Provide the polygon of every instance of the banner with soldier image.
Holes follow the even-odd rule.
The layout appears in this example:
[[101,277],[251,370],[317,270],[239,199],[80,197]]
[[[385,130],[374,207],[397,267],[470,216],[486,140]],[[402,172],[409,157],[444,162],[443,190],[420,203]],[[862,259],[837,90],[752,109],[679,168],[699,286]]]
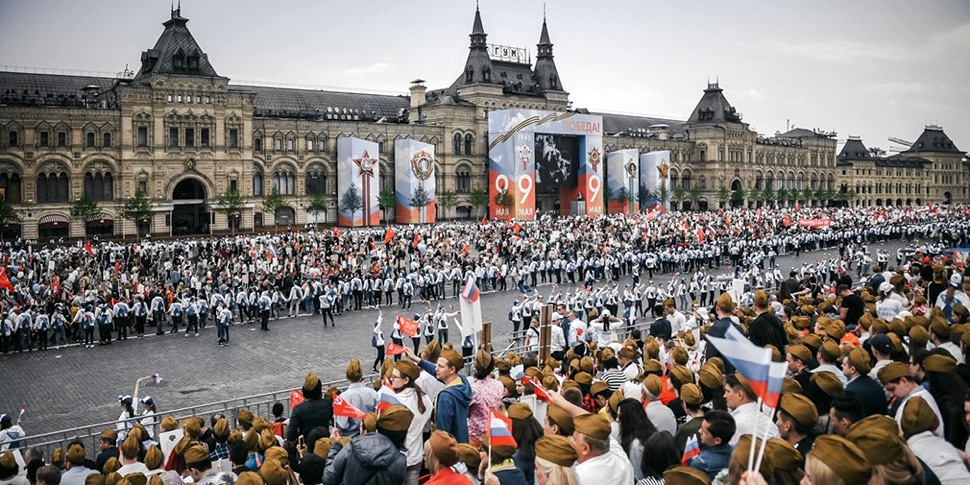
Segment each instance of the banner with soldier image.
[[[602,215],[604,208],[602,117],[571,112],[562,113],[520,109],[489,111],[489,215],[494,220],[535,220],[538,195],[553,201],[548,207],[542,206],[543,210],[558,209],[561,214],[570,215],[571,207],[582,207],[585,215],[592,216]],[[583,203],[574,206],[573,202]]]
[[671,189],[669,171],[670,152],[665,150],[651,152],[640,155],[640,175],[640,208],[645,212],[670,210]]
[[395,221],[400,224],[425,223],[435,223],[437,189],[435,175],[435,149],[434,145],[417,141],[412,139],[397,139],[395,143]]
[[380,215],[378,202],[379,182],[379,145],[374,142],[351,137],[338,138],[337,163],[337,191],[338,225],[348,227],[374,226],[380,224]]
[[607,155],[607,208],[609,213],[633,215],[639,211],[640,195],[639,161],[639,153],[637,149],[628,149],[611,152]]

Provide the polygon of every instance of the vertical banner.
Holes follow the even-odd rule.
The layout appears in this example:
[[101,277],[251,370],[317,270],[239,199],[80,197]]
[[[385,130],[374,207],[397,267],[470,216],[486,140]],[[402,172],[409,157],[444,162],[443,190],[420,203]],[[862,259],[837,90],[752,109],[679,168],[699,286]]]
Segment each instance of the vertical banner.
[[655,151],[640,155],[640,191],[641,209],[647,212],[657,210],[664,211],[669,210],[670,205],[671,193],[669,174],[670,151]]
[[380,216],[378,202],[379,180],[379,145],[375,142],[349,137],[338,138],[337,183],[338,225],[350,227],[372,226],[379,225]]
[[489,112],[489,212],[492,219],[505,220],[515,219],[534,220],[540,204],[543,210],[557,210],[568,215],[574,202],[582,202],[586,215],[595,216],[602,214],[604,205],[602,130],[602,117],[571,112],[560,113],[535,110],[510,109]]
[[435,223],[436,204],[435,151],[434,145],[429,144],[410,139],[397,139],[395,143],[395,194],[396,198],[395,221],[400,224],[429,223]]
[[639,169],[639,152],[635,148],[610,152],[607,156],[607,187],[608,201],[607,205],[609,213],[632,215],[639,212],[639,192],[640,188]]

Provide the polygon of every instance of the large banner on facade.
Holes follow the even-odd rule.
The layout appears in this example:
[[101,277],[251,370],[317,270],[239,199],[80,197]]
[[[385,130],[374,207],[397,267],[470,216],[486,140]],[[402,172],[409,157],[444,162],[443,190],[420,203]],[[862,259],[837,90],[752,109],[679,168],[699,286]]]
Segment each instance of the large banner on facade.
[[641,209],[647,212],[657,210],[669,210],[671,194],[669,171],[670,151],[653,151],[645,154],[641,154],[639,159],[640,163],[640,191]]
[[489,214],[492,219],[507,220],[511,219],[534,220],[536,213],[536,192],[557,193],[561,212],[569,215],[572,202],[585,202],[585,215],[596,216],[603,214],[604,204],[602,129],[602,117],[571,112],[561,113],[535,110],[510,109],[489,112]]
[[424,223],[435,223],[436,191],[435,166],[435,149],[434,145],[410,139],[397,139],[395,143],[395,194],[396,198],[395,217],[396,222],[401,224]]
[[609,213],[619,213],[631,215],[639,212],[639,196],[640,190],[639,167],[639,151],[635,149],[626,149],[607,153],[607,207]]
[[374,142],[351,137],[338,138],[337,163],[337,184],[338,226],[357,227],[379,225],[380,217],[378,202],[379,182],[379,145]]

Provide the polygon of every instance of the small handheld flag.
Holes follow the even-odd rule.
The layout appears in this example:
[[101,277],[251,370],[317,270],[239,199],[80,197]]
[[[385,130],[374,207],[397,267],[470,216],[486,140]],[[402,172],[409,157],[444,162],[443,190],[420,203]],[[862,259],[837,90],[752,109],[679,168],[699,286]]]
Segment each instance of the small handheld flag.
[[395,355],[399,355],[404,353],[404,347],[400,345],[391,342],[387,344],[386,354],[391,356]]
[[699,455],[701,450],[700,449],[696,433],[694,434],[687,441],[683,455],[681,464],[687,467],[691,460]]
[[161,376],[157,373],[155,373],[151,375],[151,379],[154,384],[157,385],[163,380]]
[[534,389],[534,393],[537,398],[544,401],[549,401],[549,396],[547,390],[542,386],[538,379],[534,379],[528,375],[522,376],[522,382],[525,384],[532,384]]
[[475,278],[470,275],[461,294],[462,298],[463,298],[471,302],[479,301],[478,300],[480,296],[480,292],[475,282]]
[[291,391],[289,398],[289,406],[292,411],[295,407],[304,402],[305,398],[301,390],[299,389],[295,389]]
[[511,430],[512,423],[508,417],[498,414],[490,410],[489,438],[489,446],[507,446],[516,447],[517,443],[512,435]]
[[395,236],[395,230],[391,227],[389,225],[384,235],[383,241],[386,246]]
[[356,419],[362,419],[367,415],[365,413],[338,395],[333,396],[333,412],[335,416],[338,416]]
[[385,391],[383,386],[380,393],[380,399],[377,406],[378,412],[379,413],[394,405],[401,405],[402,403],[393,395],[393,391]]
[[418,333],[419,326],[417,322],[411,319],[402,316],[398,316],[398,324],[401,332],[410,337],[415,337]]

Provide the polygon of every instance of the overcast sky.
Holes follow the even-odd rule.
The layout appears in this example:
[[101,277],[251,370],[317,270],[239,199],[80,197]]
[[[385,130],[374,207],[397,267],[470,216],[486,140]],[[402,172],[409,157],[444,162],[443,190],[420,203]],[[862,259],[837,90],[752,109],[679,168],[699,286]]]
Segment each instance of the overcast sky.
[[[769,135],[793,126],[837,131],[840,139],[859,134],[867,145],[890,149],[889,135],[914,141],[927,124],[940,124],[962,151],[970,147],[970,0],[820,0],[815,2],[606,0],[602,1],[550,0],[545,8],[561,80],[576,108],[686,119],[709,80],[718,79],[728,99],[756,131]],[[316,0],[184,0],[181,9],[189,27],[217,72],[238,82],[247,81],[405,93],[412,79],[423,78],[431,89],[448,86],[463,70],[476,3],[472,0],[362,0],[343,2]],[[141,52],[153,46],[170,11],[170,0],[0,0],[0,65],[70,70],[118,72],[128,65],[137,71]],[[534,58],[543,14],[542,0],[481,0],[482,18],[489,42],[529,48]]]

